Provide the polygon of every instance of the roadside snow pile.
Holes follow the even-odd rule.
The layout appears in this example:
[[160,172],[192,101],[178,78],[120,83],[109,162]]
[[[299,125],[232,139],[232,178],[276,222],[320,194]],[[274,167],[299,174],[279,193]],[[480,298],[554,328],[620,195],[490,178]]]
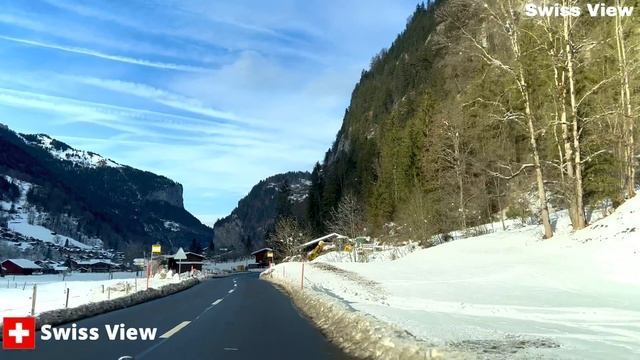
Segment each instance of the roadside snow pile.
[[[47,311],[64,308],[66,301],[66,292],[69,288],[69,309],[86,304],[99,302],[123,297],[133,293],[147,289],[147,278],[131,278],[129,279],[120,279],[96,281],[61,281],[42,283],[37,284],[36,303],[35,307],[36,315]],[[21,278],[30,285],[24,287],[22,282],[16,281],[16,287],[4,288],[0,281],[0,325],[2,317],[15,316],[28,316],[31,311],[33,288],[29,275]],[[179,283],[184,280],[170,274],[163,278],[159,276],[150,278],[148,288],[159,289],[166,285]],[[7,284],[11,284],[11,277],[6,277]],[[70,279],[78,276],[74,275]],[[100,274],[106,276],[108,274]]]
[[312,291],[304,291],[281,278],[269,276],[271,269],[262,274],[289,294],[298,308],[308,315],[331,341],[336,344],[349,354],[355,357],[365,359],[400,359],[404,360],[445,359],[468,359],[466,355],[448,351],[444,351],[414,337],[402,329],[389,324],[382,323],[364,313],[352,311],[347,304],[332,301],[329,296]]
[[[568,359],[640,358],[640,225],[640,197],[636,197],[619,207],[613,214],[594,223],[586,229],[573,233],[568,231],[565,213],[556,214],[558,231],[552,240],[541,240],[540,226],[529,226],[450,242],[427,249],[419,250],[395,261],[372,263],[306,263],[304,273],[305,288],[359,312],[405,330],[417,338],[444,349],[465,352],[476,358],[493,359],[557,358]],[[271,274],[275,279],[300,286],[302,263],[286,263],[275,266]]]
[[112,311],[129,307],[148,301],[170,295],[189,288],[199,283],[199,279],[195,278],[190,278],[183,281],[174,283],[167,284],[158,288],[149,288],[141,291],[135,292],[125,296],[110,300],[106,300],[84,304],[73,308],[53,310],[39,314],[36,319],[36,326],[39,327],[45,324],[49,324],[54,326],[74,321]]

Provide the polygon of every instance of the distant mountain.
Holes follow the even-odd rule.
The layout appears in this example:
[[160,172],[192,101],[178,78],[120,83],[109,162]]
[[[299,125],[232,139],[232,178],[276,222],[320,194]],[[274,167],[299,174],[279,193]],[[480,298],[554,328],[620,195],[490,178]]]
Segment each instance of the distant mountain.
[[8,209],[15,213],[24,212],[23,219],[29,218],[29,225],[42,226],[56,233],[84,242],[84,239],[93,239],[89,245],[95,245],[99,238],[106,248],[123,249],[129,244],[146,245],[159,242],[173,248],[189,245],[194,239],[206,245],[211,239],[214,232],[183,208],[183,186],[168,178],[120,164],[91,152],[74,149],[68,145],[43,134],[34,135],[18,134],[4,126],[0,126],[0,200],[15,201],[11,206],[19,205],[20,209]]
[[[265,246],[265,236],[273,227],[284,201],[290,215],[302,221],[305,218],[308,204],[308,195],[310,183],[310,172],[290,172],[272,176],[260,182],[252,188],[248,195],[241,199],[230,215],[217,221],[214,226],[214,239],[218,249],[225,248],[238,254],[242,254]],[[286,192],[286,200],[281,196]]]

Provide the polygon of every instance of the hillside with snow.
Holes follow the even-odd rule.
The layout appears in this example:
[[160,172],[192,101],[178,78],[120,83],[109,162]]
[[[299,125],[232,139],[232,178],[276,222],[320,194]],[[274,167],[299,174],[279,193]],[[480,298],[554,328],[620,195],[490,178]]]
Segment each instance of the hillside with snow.
[[[0,201],[0,215],[6,218],[7,224],[7,229],[12,232],[23,236],[26,241],[19,241],[7,242],[11,245],[23,250],[32,247],[32,241],[36,240],[54,245],[57,247],[73,247],[87,250],[96,248],[101,249],[103,244],[99,238],[91,238],[84,236],[84,242],[78,240],[67,236],[61,235],[44,226],[42,219],[49,215],[41,212],[27,202],[27,192],[34,186],[31,183],[12,178],[4,175],[4,179],[16,185],[19,190],[19,195],[16,201]],[[1,236],[0,240],[4,240]]]
[[[552,239],[542,240],[541,226],[509,226],[507,230],[458,240],[413,252],[397,260],[368,263],[344,262],[342,257],[322,257],[304,268],[305,290],[329,301],[344,304],[349,308],[405,330],[415,338],[443,349],[467,354],[472,358],[495,359],[636,359],[640,356],[640,197],[635,197],[623,204],[611,215],[596,221],[584,230],[572,232],[565,212],[555,213],[556,234]],[[283,263],[273,268],[272,277],[300,286],[301,263]]]
[[119,168],[123,166],[110,159],[105,158],[98,154],[88,151],[75,149],[63,143],[52,138],[45,134],[30,135],[22,134],[21,136],[27,143],[38,146],[47,151],[55,158],[60,160],[67,161],[79,166],[88,168],[105,167]]

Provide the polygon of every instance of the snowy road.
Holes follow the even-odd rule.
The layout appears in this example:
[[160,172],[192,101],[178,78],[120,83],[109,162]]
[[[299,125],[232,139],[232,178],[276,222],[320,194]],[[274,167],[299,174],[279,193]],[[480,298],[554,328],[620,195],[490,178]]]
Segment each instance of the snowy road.
[[[232,277],[208,280],[192,288],[171,296],[129,308],[105,314],[78,322],[77,327],[101,328],[100,340],[94,341],[43,341],[38,338],[35,351],[2,351],[2,360],[40,359],[60,359],[79,358],[95,360],[104,359],[116,360],[124,356],[130,356],[135,359],[298,359],[345,359],[349,358],[333,345],[327,342],[321,333],[296,311],[289,299],[268,283],[258,279],[257,274],[245,274]],[[109,341],[104,331],[105,324],[115,325],[122,323],[129,327],[157,327],[156,339],[152,341]]]

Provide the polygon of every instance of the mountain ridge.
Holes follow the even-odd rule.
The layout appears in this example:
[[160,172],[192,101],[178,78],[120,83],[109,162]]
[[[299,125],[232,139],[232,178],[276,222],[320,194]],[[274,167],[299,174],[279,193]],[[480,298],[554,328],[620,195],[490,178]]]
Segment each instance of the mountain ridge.
[[267,236],[271,232],[279,214],[279,202],[283,201],[280,196],[284,187],[288,187],[287,203],[292,216],[301,221],[305,219],[308,203],[308,191],[310,184],[310,172],[296,171],[274,175],[262,180],[252,187],[249,193],[241,199],[236,207],[229,215],[217,221],[214,225],[214,239],[218,250],[222,247],[241,255],[265,246]]
[[[144,246],[157,242],[164,244],[170,249],[189,245],[194,240],[207,245],[213,236],[213,230],[204,225],[184,208],[182,185],[166,177],[118,163],[93,152],[78,150],[45,134],[17,134],[5,126],[0,128],[0,174],[32,184],[27,196],[28,205],[36,211],[47,213],[45,226],[63,235],[83,235],[102,239],[108,248],[123,249],[129,245]],[[166,223],[177,224],[168,228]]]

